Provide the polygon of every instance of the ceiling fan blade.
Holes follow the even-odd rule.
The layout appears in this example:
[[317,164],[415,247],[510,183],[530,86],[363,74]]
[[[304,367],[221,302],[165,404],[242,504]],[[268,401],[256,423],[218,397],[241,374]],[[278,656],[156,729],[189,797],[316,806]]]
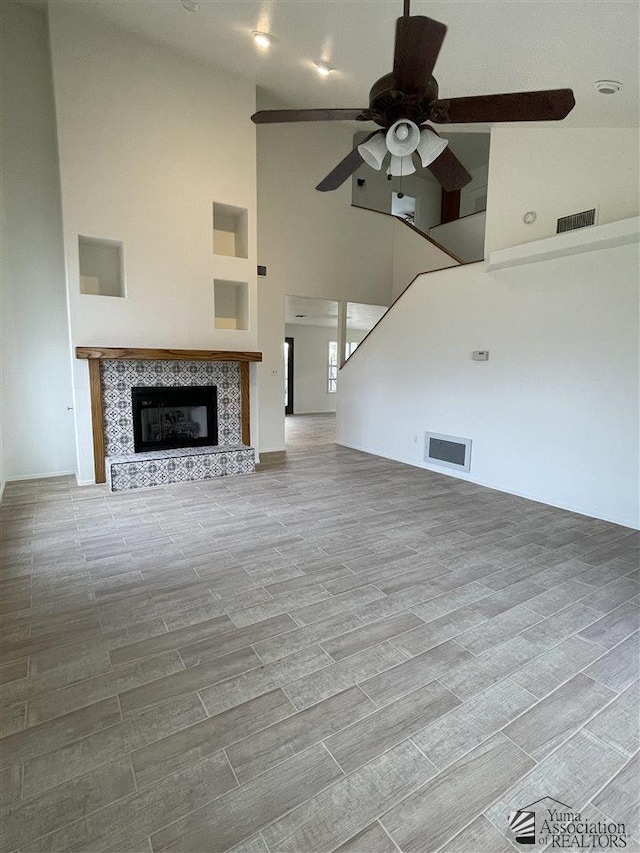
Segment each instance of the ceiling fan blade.
[[431,106],[430,120],[436,123],[454,123],[540,121],[560,120],[566,117],[576,104],[572,89],[556,89],[514,93],[466,97],[434,101]]
[[364,162],[356,146],[315,188],[322,192],[332,191],[340,187]]
[[368,109],[311,109],[301,110],[297,109],[287,110],[261,110],[251,116],[251,120],[257,124],[316,121],[355,120],[369,121]]
[[419,95],[425,92],[443,42],[447,29],[445,25],[425,16],[407,16],[397,19],[393,73],[396,88],[405,94]]
[[449,192],[461,189],[472,180],[472,177],[467,171],[450,149],[448,146],[440,156],[427,167],[429,170],[439,182],[444,190]]
[[[358,145],[316,186],[316,190],[323,192],[334,190],[339,187],[365,162],[358,150]],[[363,144],[382,131],[375,131],[370,134],[359,144]]]

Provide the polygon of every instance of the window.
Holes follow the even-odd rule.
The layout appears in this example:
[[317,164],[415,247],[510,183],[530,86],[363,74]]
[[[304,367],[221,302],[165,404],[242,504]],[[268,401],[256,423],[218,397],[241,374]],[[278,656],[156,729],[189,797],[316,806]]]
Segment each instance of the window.
[[330,341],[328,345],[328,393],[335,393],[337,390],[338,354],[338,345],[336,341]]
[[[336,341],[330,341],[328,345],[328,393],[335,393],[337,389],[338,357],[338,345]],[[345,360],[354,352],[357,347],[359,342],[345,342]]]

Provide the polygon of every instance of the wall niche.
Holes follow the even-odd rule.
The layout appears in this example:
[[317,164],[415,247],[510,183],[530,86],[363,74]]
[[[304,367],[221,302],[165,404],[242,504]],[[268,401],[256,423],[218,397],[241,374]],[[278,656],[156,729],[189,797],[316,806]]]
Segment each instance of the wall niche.
[[248,213],[247,209],[213,202],[213,254],[248,259]]
[[248,319],[248,282],[214,279],[214,302],[215,328],[222,330],[248,330],[249,326]]
[[118,241],[83,236],[78,235],[80,290],[81,294],[117,297],[125,297],[123,243]]

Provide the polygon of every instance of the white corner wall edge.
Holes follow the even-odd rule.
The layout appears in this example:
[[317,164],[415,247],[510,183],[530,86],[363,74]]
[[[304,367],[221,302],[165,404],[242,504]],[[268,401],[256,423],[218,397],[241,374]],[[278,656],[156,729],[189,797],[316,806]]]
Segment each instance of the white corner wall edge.
[[574,230],[536,241],[494,251],[489,256],[487,270],[492,271],[566,256],[616,247],[637,242],[640,238],[640,216],[613,222]]

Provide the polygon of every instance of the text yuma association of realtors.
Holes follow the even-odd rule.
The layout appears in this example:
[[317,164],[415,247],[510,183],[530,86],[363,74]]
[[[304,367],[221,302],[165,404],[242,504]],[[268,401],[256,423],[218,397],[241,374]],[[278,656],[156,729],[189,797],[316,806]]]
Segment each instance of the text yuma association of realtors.
[[572,848],[616,848],[621,849],[627,847],[625,824],[611,821],[589,821],[583,820],[580,812],[561,812],[555,809],[548,809],[549,817],[543,821],[540,831],[540,843],[547,843],[551,840],[551,847]]

